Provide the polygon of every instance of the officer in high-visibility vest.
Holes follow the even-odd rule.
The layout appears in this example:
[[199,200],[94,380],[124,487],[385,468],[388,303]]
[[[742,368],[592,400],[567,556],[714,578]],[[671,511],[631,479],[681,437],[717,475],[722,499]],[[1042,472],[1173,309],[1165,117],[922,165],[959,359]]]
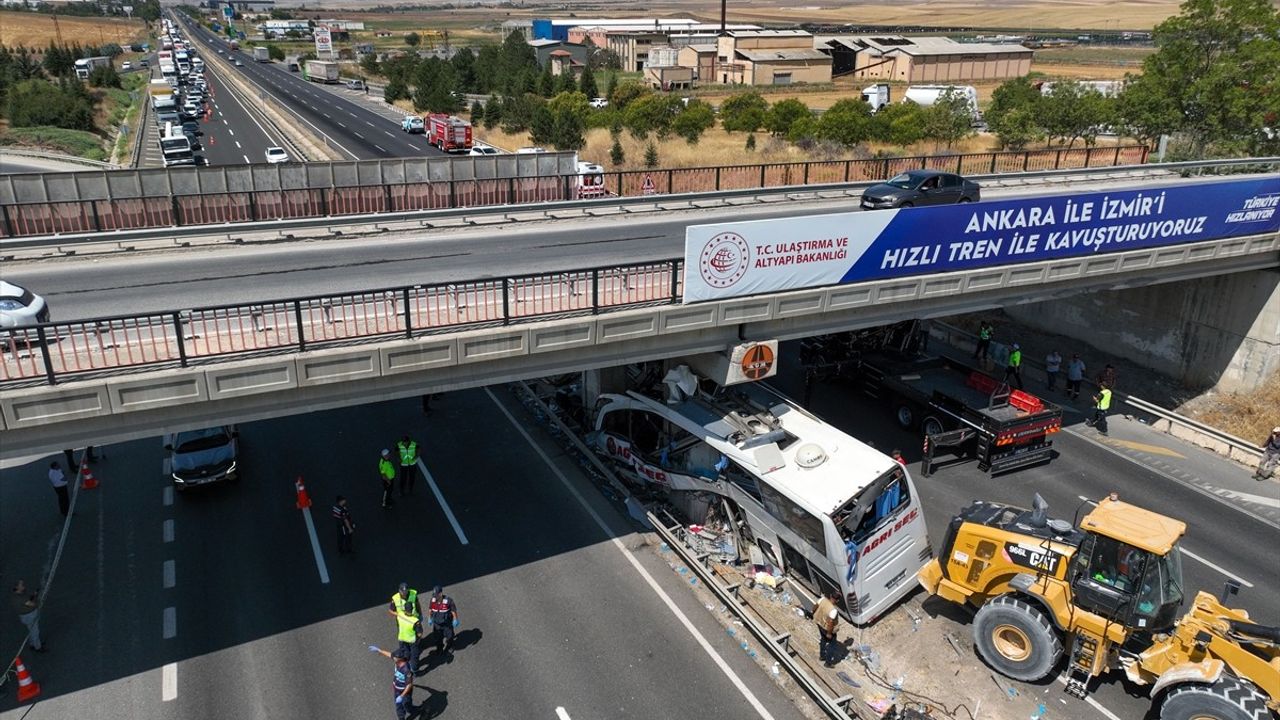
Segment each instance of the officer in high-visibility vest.
[[400,462],[400,484],[399,488],[401,497],[405,496],[407,486],[408,494],[412,494],[417,473],[416,466],[418,459],[418,446],[416,442],[406,435],[396,444]]
[[394,466],[391,461],[391,453],[389,449],[383,449],[379,460],[378,469],[383,488],[382,505],[383,508],[390,508],[393,504],[391,497],[394,479],[396,475]]
[[984,362],[989,359],[989,350],[993,332],[993,328],[987,320],[981,321],[978,333],[976,347],[973,356],[974,359],[978,359]]
[[1019,343],[1013,343],[1008,358],[1008,362],[1005,374],[1005,382],[1020,390],[1023,389],[1022,376],[1021,370],[1022,364],[1022,354]]
[[1109,385],[1103,383],[1100,387],[1098,392],[1093,396],[1094,406],[1094,414],[1092,419],[1088,423],[1096,428],[1102,435],[1108,435],[1107,412],[1111,406],[1112,396],[1112,391]]
[[419,640],[422,633],[421,616],[416,590],[408,588],[407,583],[401,583],[398,592],[391,596],[389,612],[397,621],[397,639],[399,643],[399,651],[407,655],[411,669],[416,669],[419,656]]

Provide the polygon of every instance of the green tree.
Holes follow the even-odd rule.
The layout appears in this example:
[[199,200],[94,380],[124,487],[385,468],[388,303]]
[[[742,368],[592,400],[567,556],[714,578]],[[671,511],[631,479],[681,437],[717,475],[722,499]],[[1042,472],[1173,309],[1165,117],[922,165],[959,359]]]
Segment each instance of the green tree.
[[1131,99],[1120,103],[1125,124],[1141,123],[1148,126],[1137,131],[1141,136],[1152,136],[1170,118],[1169,107],[1177,114],[1177,131],[1187,136],[1193,156],[1201,158],[1212,144],[1242,151],[1264,139],[1268,122],[1274,127],[1280,113],[1280,9],[1268,0],[1187,0],[1181,5],[1179,14],[1160,23],[1153,31],[1157,51],[1143,60],[1142,75],[1131,79],[1124,91],[1145,100],[1156,101],[1157,107],[1148,113],[1135,113],[1135,104]]
[[555,93],[576,92],[578,88],[578,83],[572,71],[566,69],[558,76]]
[[6,114],[12,127],[27,127],[50,126],[76,130],[93,131],[93,104],[81,84],[74,81],[63,80],[56,84],[36,79],[20,81],[8,91],[8,105]]
[[610,161],[612,166],[619,167],[625,163],[625,154],[619,138],[615,136],[610,149]]
[[530,115],[529,130],[530,137],[533,143],[538,145],[553,144],[555,137],[555,117],[544,103],[538,103]]
[[469,48],[462,48],[456,52],[449,62],[452,66],[458,83],[457,89],[465,93],[474,93],[482,91],[477,82],[476,65],[476,54]]
[[378,75],[381,71],[376,53],[368,53],[361,58],[360,62],[360,66],[363,72],[370,76]]
[[1008,80],[996,88],[992,95],[992,100],[984,115],[989,129],[997,135],[1003,148],[1018,150],[1023,149],[1040,135],[1034,119],[1039,113],[1043,95],[1027,76]]
[[494,45],[481,46],[476,55],[473,71],[475,76],[476,92],[492,92],[502,89],[498,81],[501,52],[500,46]]
[[121,79],[113,66],[109,64],[96,66],[90,73],[88,80],[89,84],[95,87],[104,88],[118,88],[122,87]]
[[[635,81],[626,81],[614,85],[609,91],[608,99],[610,107],[620,112],[625,112],[629,104],[639,98],[652,94],[651,90],[643,84]],[[611,84],[613,79],[616,75],[611,77]]]
[[456,76],[452,67],[449,63],[435,57],[426,59],[419,67],[415,77],[415,89],[413,100],[416,109],[442,113],[451,113],[459,110],[461,104],[454,90],[456,86]]
[[1044,138],[1044,133],[1039,124],[1033,108],[1025,107],[1008,110],[1001,115],[998,121],[989,122],[990,129],[996,133],[1001,149],[1020,151],[1025,149],[1030,145]]
[[283,49],[277,45],[273,44],[267,44],[269,58],[274,61],[281,61],[285,60],[286,55]]
[[604,97],[612,103],[613,96],[618,86],[618,72],[610,72],[608,75]]
[[912,145],[922,140],[925,122],[925,108],[912,102],[900,102],[887,105],[874,114],[872,120],[872,134],[875,139],[903,147]]
[[711,106],[704,101],[693,99],[676,115],[672,125],[673,131],[691,145],[697,144],[703,133],[715,125],[715,115]]
[[673,96],[648,93],[628,103],[623,114],[623,122],[628,131],[639,140],[647,139],[650,134],[656,134],[661,140],[670,134],[680,105],[679,99]]
[[538,79],[537,89],[537,93],[543,97],[548,98],[555,94],[556,88],[556,81],[551,68],[550,61],[542,69],[541,73]]
[[1036,107],[1040,125],[1051,142],[1057,140],[1070,146],[1084,133],[1090,121],[1085,97],[1089,90],[1076,80],[1055,81]]
[[470,121],[474,127],[482,125],[484,121],[485,109],[484,104],[478,99],[472,102],[470,109]]
[[384,87],[384,100],[388,103],[393,103],[398,100],[411,98],[411,94],[407,84],[401,77],[392,77]]
[[787,134],[787,138],[789,142],[799,145],[804,146],[811,143],[817,138],[818,132],[818,119],[811,115],[807,117],[802,117],[793,122]]
[[416,32],[410,32],[405,34],[403,38],[404,44],[412,48],[417,48],[420,44],[422,39],[420,34]]
[[[507,94],[530,91],[527,82],[530,75],[536,78],[539,67],[536,53],[518,30],[513,30],[504,40],[500,49],[494,79],[497,88]],[[517,87],[518,83],[525,87]]]
[[949,149],[956,143],[973,134],[973,108],[968,98],[954,90],[947,90],[931,105],[923,111],[923,138],[944,144]]
[[754,133],[749,133],[746,139],[744,148],[746,152],[755,152],[757,145],[756,137]]
[[818,118],[816,137],[823,140],[828,140],[847,147],[851,147],[871,139],[873,132],[873,120],[869,105],[860,99],[848,98],[836,102]]
[[1160,136],[1174,133],[1181,128],[1183,120],[1176,98],[1165,93],[1159,82],[1146,81],[1137,76],[1129,75],[1123,88],[1116,100],[1116,112],[1120,130],[1148,146],[1154,146]]
[[812,115],[810,109],[802,102],[793,98],[788,98],[773,104],[766,113],[764,125],[769,132],[774,135],[787,136],[793,124],[798,120]]
[[754,132],[764,125],[769,103],[757,92],[747,92],[730,96],[720,106],[721,126],[728,132]]
[[[578,151],[585,145],[585,123],[577,111],[569,104],[554,105],[548,102],[548,108],[552,115],[552,126],[550,144],[557,149],[563,151]],[[578,92],[571,94],[581,96]]]
[[160,5],[158,0],[144,0],[140,3],[135,3],[135,15],[144,21],[149,29],[151,23],[158,21],[161,16],[161,12]]
[[558,116],[561,112],[573,113],[584,126],[591,112],[589,101],[585,95],[577,91],[561,92],[546,102],[553,115]]
[[597,97],[599,93],[593,70],[588,63],[583,69],[578,82],[578,88],[580,92],[588,98],[592,98]]
[[658,150],[655,144],[650,142],[646,145],[644,157],[644,166],[647,168],[654,168],[658,166],[659,160]]

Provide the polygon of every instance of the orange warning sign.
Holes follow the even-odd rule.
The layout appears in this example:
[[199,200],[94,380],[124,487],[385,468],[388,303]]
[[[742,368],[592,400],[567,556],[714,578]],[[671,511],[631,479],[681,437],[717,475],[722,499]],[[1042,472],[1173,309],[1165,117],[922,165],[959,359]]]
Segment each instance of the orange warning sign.
[[750,347],[743,356],[741,363],[741,368],[744,376],[750,380],[757,380],[768,376],[772,370],[775,359],[774,352],[770,346],[763,344]]

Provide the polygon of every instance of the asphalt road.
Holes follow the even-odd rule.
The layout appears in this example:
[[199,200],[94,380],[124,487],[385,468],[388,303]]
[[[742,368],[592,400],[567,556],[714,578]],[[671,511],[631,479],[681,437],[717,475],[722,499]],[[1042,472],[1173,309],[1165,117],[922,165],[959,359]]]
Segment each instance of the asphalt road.
[[[457,601],[461,622],[454,656],[428,655],[414,700],[427,705],[422,717],[476,718],[772,718],[798,720],[802,715],[762,668],[745,655],[658,555],[638,546],[631,527],[537,428],[528,442],[506,413],[526,424],[524,411],[504,388],[445,395],[425,420],[417,401],[401,401],[241,426],[243,481],[172,496],[163,475],[159,439],[106,447],[107,458],[94,467],[102,485],[81,495],[42,624],[49,650],[24,658],[44,692],[35,706],[15,707],[14,692],[0,699],[0,718],[34,720],[75,717],[205,720],[277,717],[326,719],[392,717],[391,662],[368,652],[367,645],[395,648],[395,625],[385,606],[402,579],[424,592],[441,582]],[[8,582],[15,576],[37,577],[48,556],[47,540],[59,519],[43,461],[5,471],[0,487],[0,564]],[[378,508],[377,453],[406,431],[423,440],[422,459],[439,494],[420,476],[414,493],[389,510]],[[337,492],[349,496],[357,529],[355,558],[338,556],[329,508]],[[295,508],[294,477],[307,482],[319,542],[313,550],[302,511]],[[14,648],[21,626],[10,616],[0,627],[0,648]],[[322,583],[317,552],[330,580]]]
[[235,68],[319,130],[334,139],[344,152],[353,159],[369,159],[441,155],[440,151],[429,145],[422,135],[405,135],[395,123],[362,106],[320,89],[296,73],[290,73],[280,63],[258,63],[253,60],[251,43],[244,43],[240,52],[229,51],[225,42],[204,28],[188,24],[188,33],[197,37],[208,48],[222,48],[231,61],[239,61],[242,65]]
[[205,76],[209,86],[210,112],[206,119],[200,122],[204,134],[200,139],[208,165],[215,166],[265,162],[265,152],[268,147],[281,145],[280,139],[247,108],[245,100],[232,93],[223,77],[210,64],[206,64]]
[[[383,288],[392,286],[444,282],[667,259],[681,255],[687,225],[841,212],[857,209],[848,199],[836,202],[775,204],[493,226],[453,230],[428,230],[371,237],[240,245],[136,255],[127,254],[7,263],[5,277],[46,297],[59,320],[67,320]],[[1046,194],[1037,187],[987,190],[990,198]],[[1072,186],[1081,190],[1122,186],[1133,182],[1109,181]]]

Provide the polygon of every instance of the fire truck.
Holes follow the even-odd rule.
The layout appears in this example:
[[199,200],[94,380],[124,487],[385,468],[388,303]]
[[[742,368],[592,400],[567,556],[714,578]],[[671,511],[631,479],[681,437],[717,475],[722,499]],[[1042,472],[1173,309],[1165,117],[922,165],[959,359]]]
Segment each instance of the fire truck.
[[443,151],[451,153],[467,153],[471,150],[473,142],[472,127],[470,123],[459,118],[445,114],[429,114],[424,117],[428,142]]

